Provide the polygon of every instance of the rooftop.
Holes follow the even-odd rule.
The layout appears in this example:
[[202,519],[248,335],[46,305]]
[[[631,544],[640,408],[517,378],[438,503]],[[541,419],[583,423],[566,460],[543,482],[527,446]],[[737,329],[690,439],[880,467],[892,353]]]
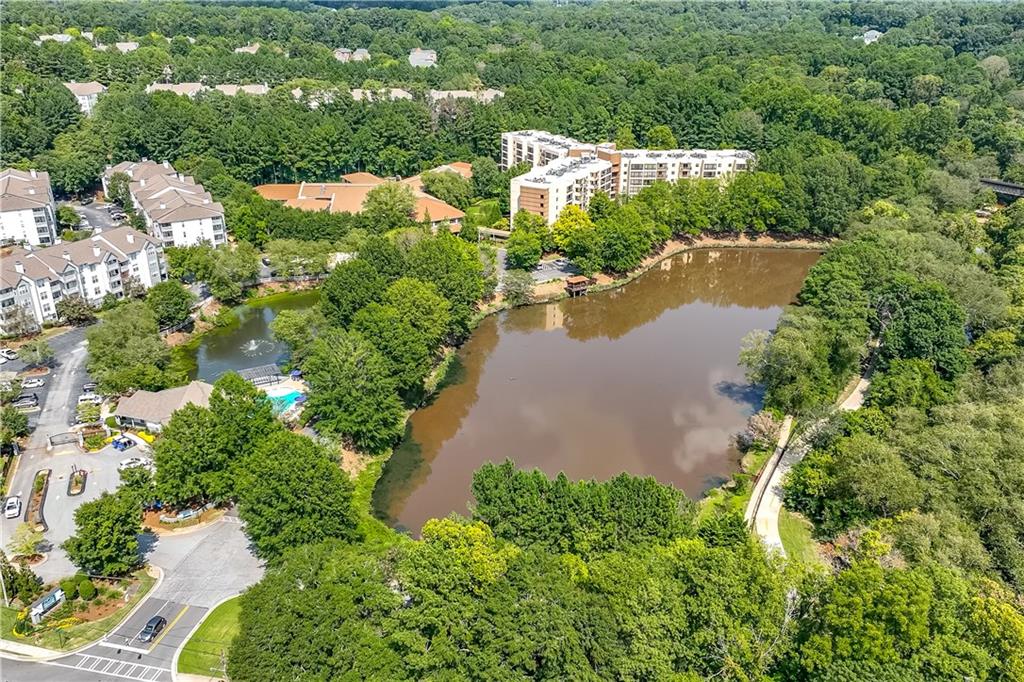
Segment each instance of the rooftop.
[[83,82],[75,82],[74,81],[64,83],[65,87],[76,96],[84,96],[97,95],[104,92],[108,89],[97,81]]
[[114,416],[137,419],[150,423],[164,424],[169,421],[173,413],[186,405],[191,404],[208,408],[209,399],[214,387],[202,381],[193,381],[187,385],[155,392],[140,390],[130,396],[119,400]]
[[50,178],[47,172],[34,170],[25,171],[9,168],[0,172],[0,211],[11,211],[29,209],[45,206],[49,204],[51,195]]

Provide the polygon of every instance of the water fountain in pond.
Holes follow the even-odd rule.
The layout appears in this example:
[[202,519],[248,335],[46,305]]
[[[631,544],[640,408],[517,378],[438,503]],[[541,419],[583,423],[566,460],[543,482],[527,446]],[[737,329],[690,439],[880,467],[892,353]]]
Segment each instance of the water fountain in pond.
[[241,346],[240,345],[240,350],[248,356],[251,357],[259,355],[263,352],[263,349],[274,345],[272,342],[266,339],[251,339]]

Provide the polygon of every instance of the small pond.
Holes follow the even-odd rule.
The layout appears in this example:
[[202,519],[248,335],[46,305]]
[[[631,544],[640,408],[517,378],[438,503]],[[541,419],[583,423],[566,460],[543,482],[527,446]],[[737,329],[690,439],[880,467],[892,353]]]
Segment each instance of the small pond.
[[263,365],[284,363],[288,358],[288,347],[274,340],[270,330],[270,323],[280,311],[309,308],[319,300],[319,290],[271,296],[265,300],[239,306],[234,309],[234,321],[228,325],[211,330],[200,337],[194,352],[195,365],[190,377],[213,383],[224,372],[240,370]]

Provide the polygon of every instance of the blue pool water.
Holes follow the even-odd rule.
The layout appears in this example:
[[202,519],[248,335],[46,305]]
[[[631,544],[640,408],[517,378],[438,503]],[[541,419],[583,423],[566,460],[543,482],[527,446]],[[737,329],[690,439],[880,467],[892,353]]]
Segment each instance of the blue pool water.
[[282,414],[293,406],[299,397],[303,395],[300,391],[293,390],[292,392],[277,396],[270,396],[275,414]]

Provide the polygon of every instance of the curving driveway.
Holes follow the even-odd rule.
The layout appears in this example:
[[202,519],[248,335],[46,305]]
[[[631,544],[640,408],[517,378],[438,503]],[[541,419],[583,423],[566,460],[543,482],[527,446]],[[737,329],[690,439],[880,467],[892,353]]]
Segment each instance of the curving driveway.
[[[4,682],[115,682],[119,680],[134,680],[142,682],[170,682],[173,678],[171,668],[176,651],[182,646],[210,608],[222,600],[243,591],[263,577],[263,565],[252,554],[238,518],[230,514],[208,527],[195,531],[149,539],[145,547],[150,563],[163,569],[163,578],[154,590],[126,620],[102,641],[77,652],[47,661],[3,659],[2,672]],[[156,615],[163,616],[169,625],[153,643],[139,643],[136,638],[148,619]]]

